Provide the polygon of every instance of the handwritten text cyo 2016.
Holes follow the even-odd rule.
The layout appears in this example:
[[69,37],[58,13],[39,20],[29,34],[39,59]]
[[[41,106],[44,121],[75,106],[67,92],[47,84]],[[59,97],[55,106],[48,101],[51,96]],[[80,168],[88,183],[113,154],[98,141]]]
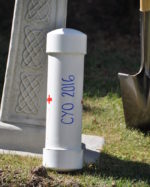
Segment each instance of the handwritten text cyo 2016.
[[[63,98],[62,97],[62,101],[66,96],[69,101],[69,98],[74,98],[75,96],[75,77],[74,75],[70,75],[66,78],[62,78],[61,91],[61,95]],[[74,122],[74,109],[75,107],[73,103],[71,102],[65,102],[67,103],[63,103],[61,107],[61,112],[62,110],[61,117],[61,123],[67,125],[72,125]]]

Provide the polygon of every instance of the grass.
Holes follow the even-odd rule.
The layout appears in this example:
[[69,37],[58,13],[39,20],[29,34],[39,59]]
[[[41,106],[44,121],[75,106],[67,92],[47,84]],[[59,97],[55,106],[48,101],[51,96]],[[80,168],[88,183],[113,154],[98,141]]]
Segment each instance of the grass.
[[[127,187],[133,186],[138,187],[146,187],[150,186],[150,153],[149,149],[150,141],[150,137],[148,134],[146,135],[139,131],[126,129],[124,119],[121,98],[116,95],[112,94],[107,96],[99,98],[95,98],[85,97],[84,100],[83,127],[83,132],[87,134],[93,134],[104,137],[106,141],[105,146],[101,154],[100,159],[98,163],[94,165],[86,165],[81,172],[67,173],[59,173],[52,171],[48,171],[48,175],[52,178],[42,177],[42,184],[53,186],[104,186],[108,187],[112,186]],[[35,177],[32,173],[33,169],[41,165],[42,161],[41,159],[37,158],[24,157],[7,155],[1,155],[0,160],[0,166],[2,171],[4,171],[2,177],[0,174],[0,179],[6,182],[4,184],[26,185],[29,184],[33,184],[33,177]]]
[[[82,171],[70,173],[59,173],[52,171],[48,171],[48,175],[38,175],[33,171],[42,164],[42,160],[38,158],[25,157],[8,155],[0,155],[0,186],[79,186],[85,186],[116,187],[114,186],[123,187],[146,187],[150,186],[150,138],[149,134],[145,134],[137,130],[127,129],[125,124],[118,78],[117,77],[118,71],[122,72],[135,73],[138,69],[139,65],[139,41],[136,37],[115,35],[107,38],[105,34],[99,32],[89,39],[89,43],[93,43],[89,47],[85,65],[85,79],[83,115],[83,133],[88,134],[92,134],[104,137],[106,142],[104,149],[102,151],[99,161],[95,164],[85,165]],[[4,51],[2,50],[0,59],[4,61],[6,57],[6,46]],[[0,68],[2,73],[0,77],[2,87],[4,72],[4,68]],[[6,43],[7,39],[0,37],[0,41]]]

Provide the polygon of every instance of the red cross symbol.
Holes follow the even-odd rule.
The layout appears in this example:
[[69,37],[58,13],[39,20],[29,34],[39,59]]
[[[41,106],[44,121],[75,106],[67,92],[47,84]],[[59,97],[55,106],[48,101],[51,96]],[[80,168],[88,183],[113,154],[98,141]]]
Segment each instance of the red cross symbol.
[[52,97],[51,99],[50,94],[47,99],[48,104],[50,104],[52,101]]

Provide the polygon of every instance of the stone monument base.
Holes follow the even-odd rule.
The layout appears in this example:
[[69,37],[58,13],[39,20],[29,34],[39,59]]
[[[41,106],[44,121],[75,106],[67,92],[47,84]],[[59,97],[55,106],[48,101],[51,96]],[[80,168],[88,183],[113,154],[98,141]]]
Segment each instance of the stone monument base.
[[43,149],[45,145],[45,127],[43,126],[32,125],[14,124],[9,124],[1,122],[0,123],[0,149],[14,150],[27,152],[38,153],[42,153]]
[[[103,137],[94,136],[88,135],[84,135],[83,133],[82,138],[82,148],[84,152],[84,163],[86,164],[97,163],[99,161],[100,155],[101,152],[105,143],[105,141]],[[26,151],[16,151],[17,149],[15,151],[10,149],[8,150],[6,150],[6,146],[5,145],[5,149],[2,149],[0,145],[0,154],[8,154],[15,155],[26,156],[42,158],[42,154],[40,153],[33,153],[33,150],[30,151],[32,152]],[[35,145],[33,146],[37,145],[35,141]],[[34,150],[38,150],[36,149],[34,148]],[[25,146],[28,147],[30,146]],[[22,149],[24,148],[23,146]],[[39,146],[41,146],[40,144]],[[41,149],[43,149],[42,147]],[[41,150],[40,151],[41,153]]]
[[[37,126],[33,125],[33,126],[18,124],[16,125],[8,124],[1,122],[0,123],[0,155],[1,153],[12,154],[18,154],[24,156],[37,156],[43,154],[43,149],[45,146],[45,127],[43,126]],[[104,143],[104,138],[102,137],[86,135],[82,134],[82,141],[84,152],[84,159],[85,163],[94,163],[99,158],[102,147],[103,149]]]

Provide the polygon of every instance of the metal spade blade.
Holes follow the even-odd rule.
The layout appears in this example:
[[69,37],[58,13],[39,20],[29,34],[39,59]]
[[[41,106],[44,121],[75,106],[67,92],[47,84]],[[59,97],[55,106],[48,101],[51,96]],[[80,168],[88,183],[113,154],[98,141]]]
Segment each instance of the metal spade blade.
[[142,9],[141,18],[141,53],[142,51],[141,65],[140,69],[138,73],[134,75],[125,74],[121,73],[118,74],[120,82],[122,97],[123,105],[124,109],[125,119],[127,127],[145,129],[150,129],[150,10],[148,11],[143,11]]

